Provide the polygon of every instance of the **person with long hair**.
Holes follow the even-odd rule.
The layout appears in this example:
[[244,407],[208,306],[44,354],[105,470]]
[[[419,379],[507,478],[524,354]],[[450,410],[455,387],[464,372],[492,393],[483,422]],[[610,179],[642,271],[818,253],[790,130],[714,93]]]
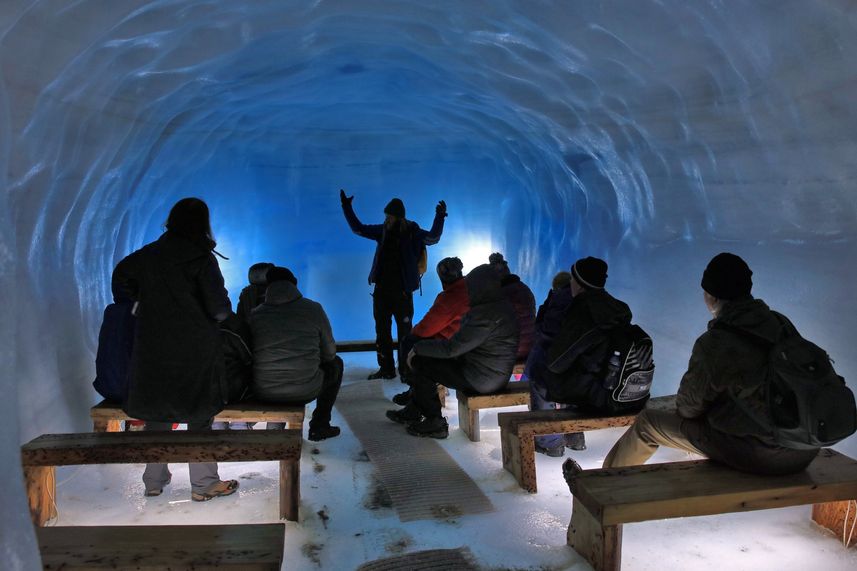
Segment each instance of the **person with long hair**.
[[[170,430],[173,423],[186,423],[189,430],[209,430],[214,416],[224,408],[225,396],[222,385],[221,339],[218,324],[231,314],[232,308],[216,258],[208,206],[199,198],[183,198],[171,208],[162,237],[124,258],[115,268],[112,279],[113,290],[135,301],[136,327],[129,377],[128,396],[122,407],[129,416],[146,421],[146,430]],[[216,463],[191,463],[189,467],[193,500],[202,501],[234,493],[238,486],[237,480],[220,481]],[[166,464],[148,464],[143,475],[146,496],[159,496],[172,478]]]

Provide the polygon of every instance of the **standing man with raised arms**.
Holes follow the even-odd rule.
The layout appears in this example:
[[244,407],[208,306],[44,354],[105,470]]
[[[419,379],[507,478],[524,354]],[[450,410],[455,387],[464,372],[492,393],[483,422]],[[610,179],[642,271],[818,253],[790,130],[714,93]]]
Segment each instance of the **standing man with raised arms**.
[[[431,230],[422,230],[417,223],[406,219],[405,206],[399,198],[394,198],[384,207],[385,220],[383,224],[368,225],[362,224],[355,214],[352,204],[354,196],[346,196],[345,190],[340,190],[340,197],[344,215],[352,231],[359,236],[376,241],[377,246],[368,279],[369,284],[376,284],[372,295],[376,334],[376,347],[379,370],[369,375],[369,379],[393,379],[396,375],[390,320],[395,319],[398,339],[404,339],[411,331],[413,312],[413,292],[419,288],[421,275],[418,266],[425,247],[436,244],[440,239],[447,214],[446,205],[442,199],[438,204]],[[400,353],[399,358],[399,373],[406,366]]]

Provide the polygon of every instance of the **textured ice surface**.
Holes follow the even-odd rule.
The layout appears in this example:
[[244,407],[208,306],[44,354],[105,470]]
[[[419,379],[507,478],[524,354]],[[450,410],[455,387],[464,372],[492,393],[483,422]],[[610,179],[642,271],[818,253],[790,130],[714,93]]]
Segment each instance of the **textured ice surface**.
[[[467,2],[124,0],[3,0],[0,7],[0,277],[5,311],[0,334],[0,398],[2,473],[17,488],[17,445],[39,433],[87,430],[96,333],[115,261],[158,235],[169,206],[180,197],[196,194],[209,202],[233,300],[251,262],[268,259],[294,268],[305,294],[325,304],[339,339],[369,338],[373,332],[367,275],[373,244],[349,234],[336,199],[340,186],[356,194],[355,209],[365,222],[380,222],[383,205],[393,196],[404,198],[410,218],[429,226],[436,200],[447,199],[450,211],[444,238],[429,250],[430,261],[458,254],[470,268],[498,248],[542,300],[551,275],[587,253],[610,261],[610,289],[630,302],[641,323],[656,336],[657,391],[674,392],[693,340],[706,326],[698,279],[708,258],[724,249],[744,255],[755,270],[756,293],[793,318],[801,331],[829,350],[844,377],[857,380],[855,277],[857,133],[857,9],[846,0],[741,1],[626,0],[597,2],[492,0]],[[17,566],[19,554],[34,561],[21,493],[0,496],[2,536],[0,558]],[[429,274],[416,306],[420,316],[437,291],[437,280]],[[857,455],[857,438],[838,447]]]

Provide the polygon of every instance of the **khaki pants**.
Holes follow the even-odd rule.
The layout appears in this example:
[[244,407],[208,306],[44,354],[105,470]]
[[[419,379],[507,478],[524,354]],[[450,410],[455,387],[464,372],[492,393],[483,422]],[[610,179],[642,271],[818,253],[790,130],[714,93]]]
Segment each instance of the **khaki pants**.
[[692,422],[681,418],[673,411],[664,411],[644,409],[637,417],[635,423],[630,427],[609,452],[602,467],[620,467],[644,464],[657,450],[662,445],[700,455],[706,455],[693,445],[682,430],[683,423]]

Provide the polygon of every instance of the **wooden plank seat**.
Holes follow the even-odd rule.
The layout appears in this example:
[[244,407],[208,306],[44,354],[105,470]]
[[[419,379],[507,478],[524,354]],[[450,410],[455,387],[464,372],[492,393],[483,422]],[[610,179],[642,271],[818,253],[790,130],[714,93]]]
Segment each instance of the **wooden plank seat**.
[[44,570],[77,569],[219,569],[279,571],[282,565],[285,529],[282,523],[267,524],[217,525],[115,526],[76,526],[37,528],[36,533]]
[[[255,401],[246,401],[238,403],[229,404],[215,417],[214,421],[235,422],[285,422],[287,428],[302,428],[305,415],[305,406],[297,406],[272,403],[263,403]],[[123,411],[120,404],[112,401],[104,400],[90,409],[90,414],[95,432],[116,432],[121,430],[121,421],[135,420]]]
[[[489,394],[469,394],[463,391],[456,391],[459,415],[459,426],[473,443],[481,440],[479,411],[484,409],[508,407],[522,405],[528,405],[530,401],[529,381],[515,381],[508,384],[503,390]],[[523,364],[517,364],[512,374],[520,374],[523,370]]]
[[22,446],[21,454],[32,519],[39,527],[56,515],[53,502],[56,497],[55,466],[145,463],[267,461],[280,461],[279,517],[297,522],[300,497],[300,462],[302,435],[298,429],[279,431],[170,431],[55,434],[43,435]]
[[[515,478],[521,488],[532,493],[537,493],[535,437],[544,435],[582,432],[607,428],[627,426],[632,424],[638,413],[615,416],[606,416],[574,410],[543,410],[500,413],[497,418],[500,427],[503,465]],[[675,395],[651,398],[646,407],[668,410],[675,408]]]
[[857,461],[830,449],[823,449],[806,470],[798,474],[783,476],[762,476],[743,473],[707,460],[690,461],[619,468],[584,470],[569,478],[569,486],[573,496],[573,510],[566,541],[598,571],[619,570],[621,565],[622,524],[680,517],[699,516],[814,504],[813,520],[826,527],[833,527],[824,517],[824,507],[831,503],[857,499]]
[[[376,352],[376,342],[373,340],[353,340],[351,341],[342,341],[336,343],[336,347],[337,353],[358,352]],[[398,342],[394,340],[392,346],[394,350],[398,350]]]

